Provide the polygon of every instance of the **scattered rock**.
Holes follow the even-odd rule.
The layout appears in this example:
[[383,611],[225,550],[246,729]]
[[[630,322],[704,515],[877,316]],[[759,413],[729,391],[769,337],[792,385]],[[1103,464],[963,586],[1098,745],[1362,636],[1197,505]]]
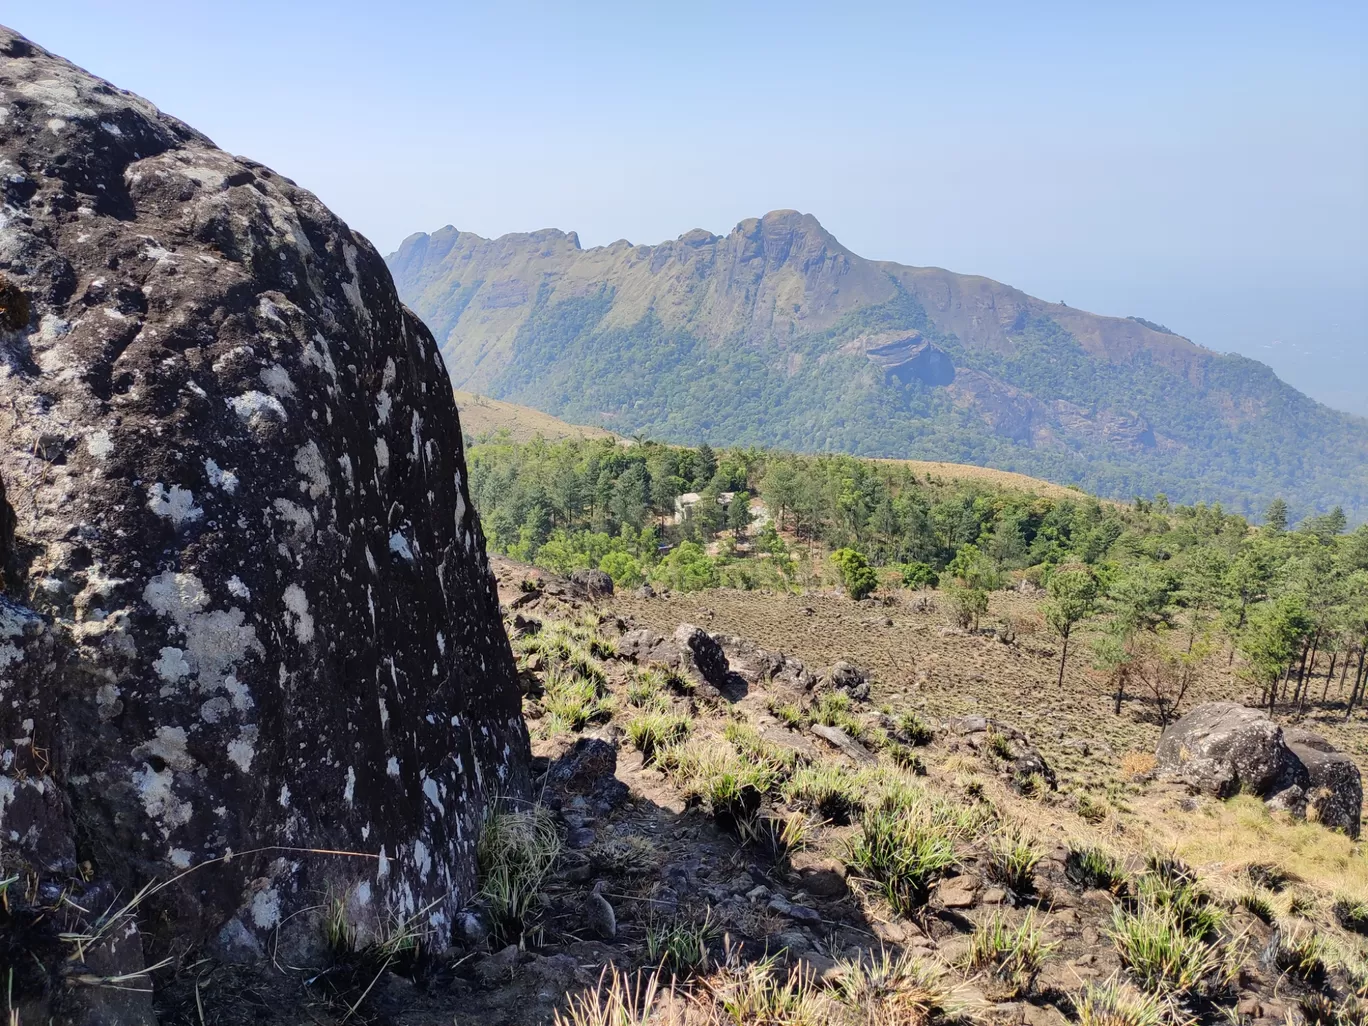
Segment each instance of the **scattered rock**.
[[1282,729],[1263,713],[1228,701],[1200,704],[1167,728],[1155,752],[1157,775],[1179,777],[1200,791],[1226,799],[1243,788],[1265,796],[1295,781],[1294,758],[1285,741]]
[[871,765],[877,764],[877,757],[842,729],[821,724],[812,724],[809,728],[810,732],[831,744],[853,761],[860,764]]
[[951,751],[964,747],[994,761],[1002,767],[1003,774],[1018,789],[1024,788],[1034,779],[1043,780],[1051,790],[1057,789],[1057,779],[1053,770],[1036,747],[1031,744],[1027,735],[1016,727],[979,715],[952,718],[945,723],[952,740]]
[[1352,758],[1336,750],[1323,736],[1293,726],[1284,730],[1284,737],[1292,754],[1306,770],[1307,808],[1303,814],[1329,828],[1341,830],[1356,840],[1360,835],[1360,822],[1363,792],[1360,770]]
[[1156,774],[1179,779],[1200,791],[1225,799],[1244,789],[1266,797],[1270,806],[1348,833],[1352,837],[1359,837],[1362,800],[1362,783],[1359,769],[1350,757],[1336,750],[1325,738],[1300,728],[1282,729],[1264,713],[1229,701],[1201,704],[1170,726],[1158,745]]
[[727,688],[731,683],[730,669],[727,657],[718,641],[709,633],[694,625],[683,623],[676,628],[672,639],[680,653],[680,669],[694,678],[719,690]]
[[844,896],[847,892],[846,867],[839,859],[801,854],[793,858],[792,877],[805,892],[819,898],[836,898]]
[[971,908],[977,903],[981,882],[976,876],[966,874],[941,880],[936,886],[936,899],[944,907],[950,909]]
[[572,592],[591,599],[597,599],[611,596],[614,592],[614,585],[611,576],[602,570],[590,569],[581,569],[571,572],[569,579],[569,584]]
[[868,701],[870,690],[869,676],[868,672],[846,661],[838,661],[829,670],[826,680],[831,687],[844,693],[853,699],[859,701]]

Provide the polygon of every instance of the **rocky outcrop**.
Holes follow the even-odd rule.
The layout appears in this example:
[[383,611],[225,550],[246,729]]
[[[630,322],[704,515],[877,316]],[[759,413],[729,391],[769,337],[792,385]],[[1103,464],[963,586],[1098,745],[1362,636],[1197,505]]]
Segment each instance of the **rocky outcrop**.
[[602,570],[592,569],[580,569],[572,572],[569,579],[572,590],[585,597],[595,599],[611,596],[615,591],[612,577]]
[[1235,703],[1222,701],[1200,704],[1169,727],[1159,742],[1156,754],[1156,772],[1161,775],[1181,777],[1197,789],[1223,798],[1231,796],[1243,789],[1263,795],[1295,782],[1294,758],[1286,745],[1281,728],[1262,713]]
[[465,477],[461,432],[442,360],[428,330],[399,302],[380,256],[308,192],[259,164],[231,157],[183,123],[0,28],[0,275],[0,438],[0,465],[17,540],[9,600],[0,605],[0,824],[7,849],[44,877],[76,878],[79,863],[124,896],[149,879],[194,873],[150,899],[146,917],[166,939],[212,940],[223,952],[252,957],[283,922],[303,929],[322,892],[341,896],[362,939],[385,918],[418,916],[433,945],[446,945],[453,914],[476,887],[475,836],[489,796],[527,787],[527,749],[514,670]]
[[1306,815],[1327,827],[1344,831],[1352,838],[1359,838],[1362,801],[1362,783],[1360,770],[1351,757],[1337,750],[1321,735],[1296,727],[1284,730],[1284,737],[1290,751],[1305,771],[1305,778],[1300,783],[1306,794]]
[[1198,790],[1224,798],[1244,790],[1265,797],[1269,806],[1343,831],[1355,838],[1359,836],[1362,799],[1361,773],[1351,757],[1337,751],[1324,737],[1297,727],[1284,730],[1263,713],[1228,701],[1200,705],[1169,727],[1158,745],[1156,773],[1180,779]]
[[1051,790],[1057,789],[1057,777],[1045,758],[1031,742],[1026,734],[1013,726],[979,715],[951,718],[945,725],[950,739],[949,748],[952,752],[964,748],[984,757],[1000,768],[1001,774],[1015,787],[1022,790],[1038,786],[1041,781]]

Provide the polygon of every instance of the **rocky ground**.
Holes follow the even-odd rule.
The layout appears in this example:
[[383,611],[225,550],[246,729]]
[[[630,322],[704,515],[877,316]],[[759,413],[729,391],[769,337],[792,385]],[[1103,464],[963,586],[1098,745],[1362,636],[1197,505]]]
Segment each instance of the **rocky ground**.
[[[186,965],[165,973],[160,999],[163,1023],[346,1021],[386,1024],[685,1023],[889,1023],[967,1020],[1003,1023],[1361,1023],[1368,980],[1368,869],[1357,841],[1245,795],[1221,800],[1192,775],[1156,773],[1157,728],[1138,704],[1115,717],[1105,696],[1089,705],[1075,680],[1063,695],[1041,681],[1055,664],[1043,640],[1019,627],[1013,640],[946,632],[933,612],[855,603],[833,597],[613,595],[594,573],[568,581],[497,559],[494,566],[526,694],[524,706],[534,743],[537,804],[512,807],[485,827],[483,896],[459,922],[460,952],[429,959],[422,938],[396,925],[396,939],[358,952],[331,936],[317,965],[245,975],[226,966]],[[771,610],[744,627],[746,604]]]

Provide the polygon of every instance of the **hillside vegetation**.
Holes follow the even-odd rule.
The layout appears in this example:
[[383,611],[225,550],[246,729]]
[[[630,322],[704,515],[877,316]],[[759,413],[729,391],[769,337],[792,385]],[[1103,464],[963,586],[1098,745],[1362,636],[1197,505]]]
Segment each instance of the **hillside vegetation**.
[[1352,708],[1363,686],[1368,624],[1368,526],[1349,533],[1340,509],[1287,531],[1285,506],[1278,499],[1267,512],[1268,526],[1259,530],[1218,505],[1172,506],[1164,496],[1125,507],[1082,494],[1057,497],[975,481],[941,479],[898,464],[839,456],[804,456],[749,449],[683,449],[647,442],[625,447],[610,440],[515,443],[503,434],[474,445],[469,452],[472,494],[493,550],[564,573],[587,567],[606,571],[619,587],[653,585],[686,592],[723,586],[788,591],[836,584],[858,600],[882,587],[939,588],[938,597],[961,627],[978,629],[997,590],[1021,586],[1042,595],[1041,613],[1060,642],[1061,681],[1077,627],[1091,625],[1087,658],[1109,679],[1119,712],[1128,687],[1151,691],[1160,718],[1171,717],[1195,679],[1224,663],[1270,708],[1285,700],[1304,710],[1321,660],[1330,660],[1320,699],[1327,699],[1338,667],[1337,698]]
[[988,279],[866,260],[844,248],[809,215],[780,211],[744,221],[724,238],[699,230],[653,247],[620,243],[584,251],[574,235],[551,230],[490,240],[451,229],[411,237],[388,259],[401,294],[435,330],[456,385],[626,434],[644,432],[658,438],[980,464],[1025,473],[1120,498],[1167,492],[1177,501],[1216,500],[1248,516],[1279,494],[1287,495],[1295,517],[1342,505],[1356,521],[1368,513],[1368,424],[1305,398],[1256,361],[1213,353],[1143,318],[1103,317],[1036,299]]

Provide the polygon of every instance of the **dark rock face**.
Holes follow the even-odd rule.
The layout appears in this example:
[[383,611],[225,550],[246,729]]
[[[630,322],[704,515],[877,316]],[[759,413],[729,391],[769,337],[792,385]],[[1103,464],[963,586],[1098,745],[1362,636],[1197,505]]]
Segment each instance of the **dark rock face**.
[[1306,813],[1327,827],[1342,830],[1352,838],[1359,838],[1362,801],[1362,780],[1358,766],[1349,756],[1336,750],[1324,737],[1300,728],[1288,728],[1283,734],[1290,750],[1305,769],[1307,798]]
[[718,641],[707,632],[692,624],[679,624],[672,638],[681,653],[681,669],[700,681],[720,690],[731,685],[730,669],[727,657]]
[[1244,788],[1267,798],[1270,807],[1315,820],[1329,828],[1341,830],[1355,838],[1359,837],[1362,800],[1361,772],[1350,757],[1334,749],[1325,738],[1300,728],[1283,729],[1261,712],[1227,701],[1202,704],[1174,723],[1161,739],[1157,754],[1157,772],[1187,780],[1193,787],[1224,798]]
[[[399,302],[380,256],[309,193],[260,165],[231,157],[177,120],[0,28],[0,274],[0,437],[0,469],[9,503],[0,502],[0,543],[17,572],[0,610],[0,827],[5,845],[44,874],[70,874],[85,860],[120,893],[234,851],[234,861],[209,865],[159,895],[167,931],[252,956],[280,923],[327,892],[343,896],[362,937],[386,917],[421,915],[433,945],[447,944],[453,915],[475,888],[477,830],[489,796],[526,789],[528,753],[513,665],[466,480],[459,424],[443,363],[427,329]],[[282,848],[360,852],[345,858]]]
[[1212,702],[1197,706],[1169,727],[1158,744],[1156,770],[1160,775],[1181,776],[1198,789],[1222,798],[1231,796],[1244,788],[1259,794],[1267,794],[1295,781],[1295,760],[1288,748],[1281,728],[1262,713],[1232,702]]
[[842,660],[834,664],[828,672],[827,681],[832,688],[843,692],[859,702],[868,700],[870,691],[869,674],[861,668]]

